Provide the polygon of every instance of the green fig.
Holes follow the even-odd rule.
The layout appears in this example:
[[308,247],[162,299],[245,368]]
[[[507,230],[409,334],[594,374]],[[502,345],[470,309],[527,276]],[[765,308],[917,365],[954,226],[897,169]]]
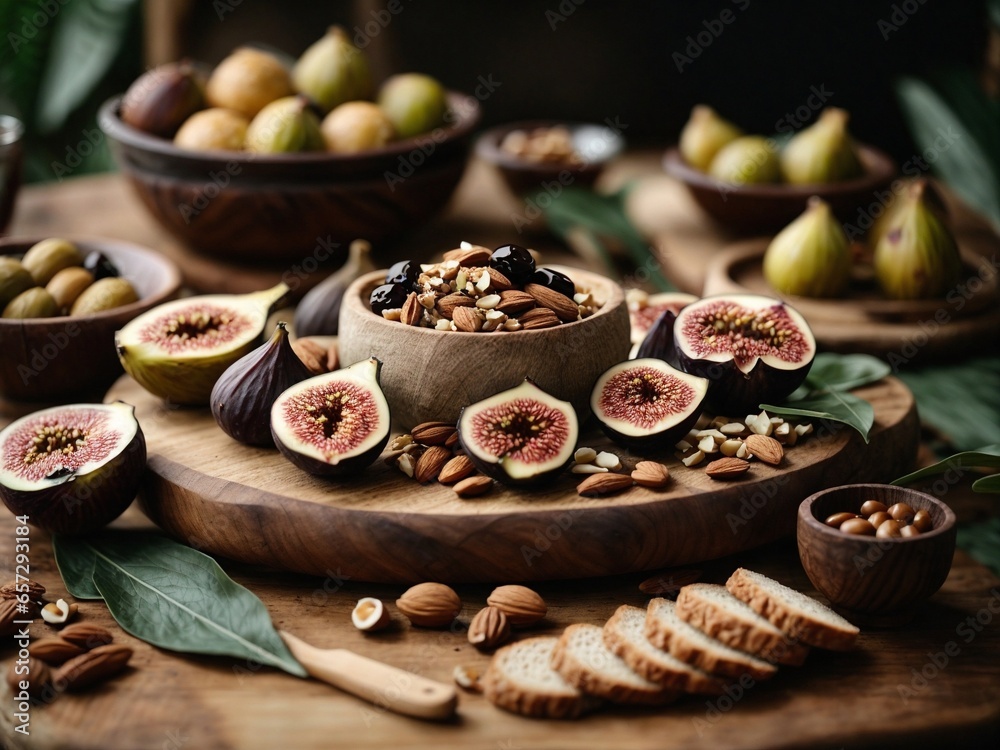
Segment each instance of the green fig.
[[[907,203],[906,198],[908,190],[919,180],[911,180],[903,184],[903,189],[898,191],[884,207],[884,211],[876,220],[869,231],[867,238],[868,247],[873,250],[887,233],[896,221],[900,209]],[[948,215],[948,209],[938,189],[931,183],[922,178],[918,181],[924,183],[923,192],[923,199],[926,206],[942,221],[947,221]]]
[[45,286],[61,270],[68,267],[83,266],[84,256],[74,243],[60,238],[48,238],[38,242],[27,251],[21,261],[24,268],[30,272],[37,286]]
[[187,119],[176,133],[173,141],[178,147],[199,151],[215,150],[238,151],[243,149],[249,122],[242,114],[233,110],[218,108],[209,108],[196,113]]
[[779,165],[776,150],[770,140],[760,136],[743,136],[733,140],[721,148],[712,160],[709,170],[711,176],[721,181],[736,184],[774,183],[779,179]]
[[373,88],[368,63],[363,53],[352,44],[343,28],[333,25],[323,37],[308,48],[299,59],[292,70],[292,80],[297,91],[310,97],[325,113],[343,103],[354,100],[372,98]]
[[238,49],[218,64],[210,76],[206,86],[205,96],[208,106],[235,110],[249,119],[253,118],[269,103],[294,93],[290,74],[282,62],[272,54],[257,49],[245,47]]
[[163,137],[172,137],[185,120],[204,106],[204,96],[205,80],[188,61],[162,65],[146,72],[131,85],[122,99],[121,117],[124,122],[140,130]]
[[257,153],[284,153],[323,150],[324,143],[318,118],[312,111],[306,98],[300,95],[279,99],[265,106],[250,123],[246,136],[246,150]]
[[813,297],[837,297],[843,293],[849,280],[851,265],[849,243],[843,228],[833,215],[828,204],[817,197],[809,199],[807,210],[775,236],[766,250],[763,263],[764,276],[774,289],[783,294]]
[[722,118],[708,105],[696,105],[692,110],[691,116],[681,132],[679,144],[680,153],[688,164],[702,171],[707,171],[713,159],[720,149],[744,134],[737,126]]
[[59,309],[56,301],[48,291],[41,287],[32,287],[14,298],[4,309],[0,317],[10,319],[47,318],[59,315]]
[[902,203],[895,213],[891,226],[875,247],[874,262],[876,276],[886,296],[896,299],[916,299],[942,297],[959,283],[962,265],[956,241],[931,204],[927,194],[927,184],[923,179],[913,183],[901,199]]
[[19,262],[13,258],[0,256],[0,310],[6,307],[8,303],[23,292],[37,285],[30,272]]
[[835,182],[855,178],[864,173],[853,143],[847,130],[848,112],[837,108],[828,108],[823,110],[817,122],[793,136],[784,147],[781,156],[781,168],[785,181],[794,184],[814,184]]
[[408,138],[428,131],[443,124],[448,107],[446,91],[438,81],[426,75],[413,73],[391,76],[381,87],[378,98],[378,103],[391,122],[400,138]]
[[338,106],[325,117],[321,124],[321,129],[327,150],[337,153],[353,153],[383,147],[395,136],[394,127],[379,106],[373,103],[364,101],[351,101]]

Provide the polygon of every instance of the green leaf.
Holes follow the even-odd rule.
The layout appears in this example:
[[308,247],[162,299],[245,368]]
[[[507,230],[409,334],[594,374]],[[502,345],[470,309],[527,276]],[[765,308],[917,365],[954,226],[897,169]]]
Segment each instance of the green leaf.
[[806,381],[813,390],[848,390],[875,382],[890,374],[892,370],[887,363],[873,356],[861,354],[841,355],[830,353],[821,353],[816,356]]
[[980,467],[1000,468],[1000,444],[986,446],[975,451],[966,451],[958,453],[933,464],[894,480],[891,484],[900,486],[912,484],[926,478],[943,474],[951,470],[965,472],[973,468]]
[[52,53],[40,86],[37,121],[41,133],[52,132],[61,126],[71,112],[81,105],[109,69],[127,36],[123,33],[128,26],[136,0],[76,0],[62,6],[54,21],[56,25],[52,42]]
[[247,589],[232,581],[211,557],[159,535],[138,533],[106,533],[96,537],[61,543],[62,559],[77,573],[86,566],[86,560],[94,559],[93,582],[118,624],[132,635],[159,647],[180,652],[234,656],[278,668],[297,676],[306,677],[306,672],[290,653],[277,633],[263,603]]
[[80,538],[57,535],[52,538],[53,550],[58,569],[69,593],[77,599],[99,599],[103,598],[93,581],[93,575],[96,559],[93,549]]
[[1000,187],[996,173],[996,163],[991,160],[987,149],[976,141],[974,136],[950,107],[928,84],[913,78],[904,78],[897,83],[896,91],[917,145],[924,150],[933,149],[937,156],[933,164],[933,170],[949,183],[964,200],[990,216],[996,224],[1000,224]]
[[771,414],[777,414],[806,417],[843,423],[853,428],[861,434],[867,444],[874,419],[874,408],[866,401],[848,393],[832,390],[821,394],[815,393],[806,398],[780,405],[760,404],[760,408]]
[[975,481],[972,486],[973,491],[984,493],[1000,493],[1000,474],[994,474]]

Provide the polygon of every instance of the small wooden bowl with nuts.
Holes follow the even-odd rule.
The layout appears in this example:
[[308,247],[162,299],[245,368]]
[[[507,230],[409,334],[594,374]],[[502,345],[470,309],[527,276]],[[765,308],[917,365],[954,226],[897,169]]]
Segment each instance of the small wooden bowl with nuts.
[[932,496],[909,488],[877,484],[855,484],[831,488],[807,497],[799,507],[797,537],[801,562],[811,582],[845,616],[863,625],[892,627],[910,621],[919,604],[936,592],[944,582],[951,567],[956,541],[956,517],[948,506]]
[[578,290],[585,290],[594,300],[595,311],[587,317],[545,328],[468,332],[409,325],[374,314],[368,303],[371,292],[385,280],[385,270],[363,275],[346,290],[340,313],[339,355],[341,367],[374,356],[382,362],[381,385],[390,406],[394,423],[407,426],[432,421],[456,421],[463,407],[515,386],[528,377],[549,394],[572,403],[581,417],[589,413],[589,402],[593,384],[606,369],[627,358],[629,347],[629,319],[622,289],[607,277],[577,269],[556,266],[552,268],[571,277]]

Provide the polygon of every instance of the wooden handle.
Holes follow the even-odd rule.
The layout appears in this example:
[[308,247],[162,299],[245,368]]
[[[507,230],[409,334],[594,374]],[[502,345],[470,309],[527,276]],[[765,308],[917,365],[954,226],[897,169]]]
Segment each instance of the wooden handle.
[[441,683],[360,655],[345,649],[318,649],[283,630],[280,634],[293,655],[305,668],[309,675],[394,712],[425,719],[448,719],[454,714],[457,703],[457,696],[454,686]]

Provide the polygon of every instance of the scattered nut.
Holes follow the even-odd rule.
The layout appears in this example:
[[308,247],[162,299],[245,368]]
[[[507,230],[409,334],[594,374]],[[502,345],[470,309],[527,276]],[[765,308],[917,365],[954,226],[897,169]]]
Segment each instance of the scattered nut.
[[416,426],[412,429],[410,433],[414,442],[427,446],[444,445],[450,437],[457,432],[455,424],[447,422],[427,422]]
[[416,461],[413,477],[419,484],[425,484],[437,478],[445,465],[452,456],[451,450],[443,446],[436,445],[428,448]]
[[352,624],[359,630],[367,632],[375,632],[383,629],[391,623],[391,616],[379,598],[366,597],[359,600],[353,610],[351,616]]
[[13,695],[18,695],[22,690],[26,692],[30,698],[37,699],[44,695],[52,682],[52,673],[47,665],[35,658],[29,657],[23,671],[18,670],[19,660],[12,661],[7,671],[6,680]]
[[26,593],[29,600],[36,601],[43,599],[46,589],[43,585],[31,580],[27,579],[19,582],[16,581],[8,583],[0,587],[0,599],[4,600],[11,599],[16,599],[22,593]]
[[59,637],[63,640],[78,646],[83,649],[88,650],[113,642],[113,634],[105,628],[87,622],[70,624],[61,630]]
[[298,338],[291,345],[294,352],[310,372],[317,374],[322,374],[327,372],[325,365],[327,358],[327,353],[319,344],[307,338]]
[[705,458],[705,454],[700,450],[698,450],[680,460],[687,467],[692,467],[702,462]]
[[745,444],[748,450],[756,457],[763,462],[768,464],[777,466],[781,463],[784,453],[783,446],[774,438],[759,434],[754,434],[746,437]]
[[500,609],[494,606],[487,606],[478,612],[471,621],[467,635],[469,643],[481,650],[492,650],[505,643],[510,637],[510,625],[507,615]]
[[438,583],[422,583],[409,588],[395,603],[400,612],[406,616],[413,625],[424,627],[441,627],[449,625],[460,613],[462,606],[461,600],[455,591],[446,585]]
[[587,447],[581,447],[576,450],[574,457],[575,462],[579,464],[588,464],[594,462],[598,455],[597,451],[595,449]]
[[639,485],[653,489],[663,489],[669,482],[669,469],[664,465],[656,462],[648,461],[640,461],[636,465],[631,474],[631,478]]
[[68,621],[77,611],[78,607],[75,603],[71,604],[60,598],[57,602],[48,604],[42,608],[41,613],[42,618],[49,624],[62,624]]
[[458,455],[450,459],[442,468],[437,478],[439,483],[444,484],[451,484],[456,483],[472,475],[476,470],[474,465],[467,455]]
[[734,479],[742,476],[748,472],[749,464],[747,461],[733,457],[725,457],[715,460],[707,465],[705,471],[710,478],[720,480]]
[[481,682],[481,675],[478,670],[472,667],[464,665],[457,665],[453,671],[453,678],[455,683],[464,690],[475,693],[481,693],[483,689]]
[[59,665],[84,653],[88,649],[58,637],[42,638],[29,644],[28,653],[32,656],[50,665]]
[[133,654],[132,649],[123,645],[114,644],[98,647],[67,662],[54,674],[53,681],[57,684],[65,684],[65,689],[73,692],[78,691],[105,680],[123,671]]
[[527,587],[519,585],[505,585],[495,588],[487,598],[487,604],[503,612],[513,627],[525,627],[536,623],[544,618],[547,612],[547,606],[543,598],[535,591]]
[[458,496],[464,498],[474,497],[484,495],[492,489],[493,485],[493,480],[483,475],[475,475],[462,480],[455,484],[453,489]]
[[403,473],[412,478],[414,475],[417,458],[416,460],[411,453],[404,453],[397,458],[397,466]]
[[611,495],[619,493],[633,486],[634,482],[631,476],[609,472],[591,475],[577,486],[577,491],[581,496],[590,497],[598,497]]
[[592,474],[607,473],[610,469],[589,463],[577,463],[571,467],[571,473],[582,474]]
[[621,462],[618,456],[613,453],[607,451],[603,451],[598,453],[594,462],[595,462],[597,466],[611,470],[615,470],[621,468]]

